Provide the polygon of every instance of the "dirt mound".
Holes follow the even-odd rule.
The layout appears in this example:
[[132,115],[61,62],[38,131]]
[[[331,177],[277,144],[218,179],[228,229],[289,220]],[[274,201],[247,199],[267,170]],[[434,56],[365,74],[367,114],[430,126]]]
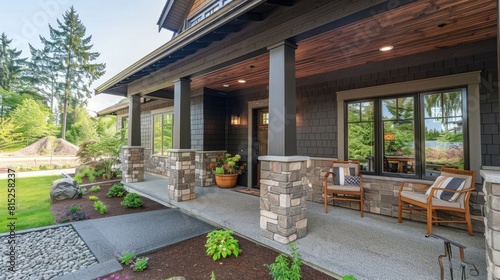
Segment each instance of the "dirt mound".
[[32,156],[43,155],[48,156],[52,154],[59,156],[75,156],[79,148],[75,145],[61,138],[57,138],[53,136],[48,136],[40,139],[34,143],[12,154],[12,155],[17,156]]

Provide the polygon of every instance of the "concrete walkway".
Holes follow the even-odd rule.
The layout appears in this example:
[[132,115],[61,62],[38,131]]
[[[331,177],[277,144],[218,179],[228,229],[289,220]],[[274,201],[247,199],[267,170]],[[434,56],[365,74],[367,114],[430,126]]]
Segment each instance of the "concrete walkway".
[[[396,218],[366,213],[362,219],[357,211],[330,206],[329,214],[324,213],[322,204],[308,202],[308,235],[298,241],[298,247],[304,261],[337,276],[352,274],[358,279],[439,279],[440,272],[437,256],[444,254],[442,241],[425,237],[426,224],[405,220],[399,225]],[[146,175],[144,182],[127,184],[127,189],[169,206],[178,207],[181,211],[220,227],[228,228],[243,236],[281,251],[288,252],[288,247],[260,236],[260,218],[259,197],[215,187],[196,188],[197,199],[178,203],[167,198],[167,184],[164,178]],[[435,226],[432,232],[465,245],[465,260],[476,265],[480,273],[476,278],[467,274],[467,279],[486,279],[485,246],[484,234],[477,233],[471,238],[465,231],[442,226]],[[455,279],[459,279],[459,264],[454,262]],[[454,259],[458,259],[458,249],[453,253]],[[447,274],[449,269],[445,266]]]
[[99,263],[73,273],[64,275],[55,279],[64,280],[77,280],[94,279],[98,277],[106,276],[114,272],[122,270],[122,267],[116,259],[115,253],[127,250],[134,251],[136,255],[142,255],[196,236],[207,233],[215,228],[208,224],[183,213],[177,209],[164,209],[158,210],[118,216],[98,219],[81,221],[72,223],[74,228],[95,256]]

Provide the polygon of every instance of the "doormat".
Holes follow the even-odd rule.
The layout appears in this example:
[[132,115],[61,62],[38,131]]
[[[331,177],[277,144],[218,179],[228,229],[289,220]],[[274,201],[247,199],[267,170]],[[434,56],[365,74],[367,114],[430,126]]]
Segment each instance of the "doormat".
[[260,191],[259,189],[247,188],[242,188],[240,189],[235,189],[235,191],[256,196],[259,196],[260,198]]

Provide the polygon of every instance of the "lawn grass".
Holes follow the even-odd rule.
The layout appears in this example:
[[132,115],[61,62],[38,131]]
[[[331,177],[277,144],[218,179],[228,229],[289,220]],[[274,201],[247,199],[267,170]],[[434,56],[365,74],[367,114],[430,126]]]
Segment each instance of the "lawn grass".
[[[63,177],[59,175],[36,177],[24,178],[16,178],[15,185],[15,190],[16,207],[14,216],[10,216],[7,208],[8,186],[8,180],[4,179],[0,180],[0,232],[6,232],[10,230],[7,226],[10,222],[15,222],[16,226],[16,231],[32,228],[50,225],[54,225],[54,216],[50,210],[50,188],[52,181]],[[15,220],[6,220],[10,217],[18,218]]]

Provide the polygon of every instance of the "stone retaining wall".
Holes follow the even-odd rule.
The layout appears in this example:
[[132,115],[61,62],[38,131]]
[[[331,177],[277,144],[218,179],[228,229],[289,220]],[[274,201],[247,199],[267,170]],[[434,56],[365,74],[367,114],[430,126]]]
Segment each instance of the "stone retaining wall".
[[[402,178],[363,175],[364,199],[364,210],[373,213],[398,218],[398,197],[399,189],[403,180]],[[331,169],[332,159],[326,159],[314,158],[307,161],[307,185],[308,183],[307,194],[308,200],[319,203],[323,203],[323,187],[324,175]],[[484,224],[482,217],[482,209],[481,205],[484,204],[484,192],[473,191],[471,199],[471,214],[476,215],[472,220],[473,231],[482,233],[485,231]],[[426,217],[408,210],[403,212],[403,218],[417,221],[426,222]],[[359,211],[359,202],[339,201],[335,203],[341,207],[354,209]],[[465,224],[442,224],[447,226],[466,229]],[[414,180],[408,180],[429,183],[433,181]],[[445,214],[440,213],[441,217],[449,219]]]

